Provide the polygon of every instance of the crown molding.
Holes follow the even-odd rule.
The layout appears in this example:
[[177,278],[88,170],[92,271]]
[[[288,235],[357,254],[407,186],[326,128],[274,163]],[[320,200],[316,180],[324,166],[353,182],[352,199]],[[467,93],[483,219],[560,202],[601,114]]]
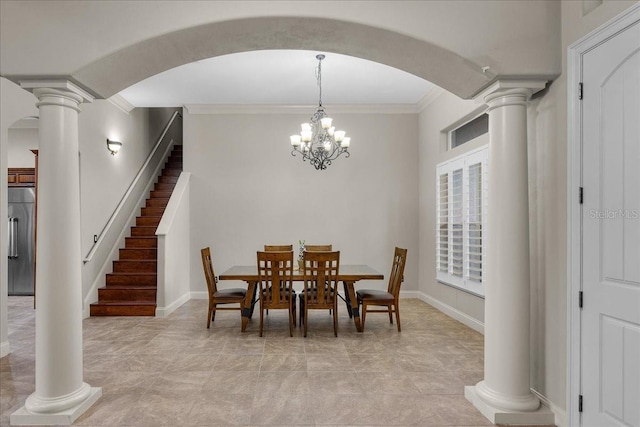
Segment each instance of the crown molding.
[[108,101],[119,109],[127,114],[129,114],[135,107],[125,99],[125,98],[118,94],[116,94],[107,99]]
[[421,112],[437,99],[437,98],[445,92],[445,89],[434,85],[431,89],[427,91],[423,97],[416,103],[416,105],[418,112]]
[[[315,105],[255,105],[233,104],[185,104],[184,107],[188,114],[312,114],[318,106]],[[355,104],[342,104],[338,105],[323,105],[328,113],[335,114],[415,114],[419,112],[417,104],[367,104],[363,105]]]

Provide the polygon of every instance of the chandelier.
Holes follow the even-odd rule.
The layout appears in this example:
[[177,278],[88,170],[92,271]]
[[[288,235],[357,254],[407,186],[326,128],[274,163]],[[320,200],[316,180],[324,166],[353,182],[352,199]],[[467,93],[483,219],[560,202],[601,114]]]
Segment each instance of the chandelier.
[[344,153],[346,158],[350,156],[348,150],[350,143],[350,138],[345,136],[345,131],[336,130],[332,123],[332,118],[328,117],[322,104],[321,62],[326,56],[322,54],[318,54],[315,58],[319,61],[317,69],[317,80],[319,88],[319,105],[316,111],[311,118],[309,123],[305,123],[301,124],[301,130],[300,134],[293,135],[289,138],[293,149],[291,153],[293,157],[299,152],[302,156],[303,161],[308,161],[318,170],[324,170],[336,159]]

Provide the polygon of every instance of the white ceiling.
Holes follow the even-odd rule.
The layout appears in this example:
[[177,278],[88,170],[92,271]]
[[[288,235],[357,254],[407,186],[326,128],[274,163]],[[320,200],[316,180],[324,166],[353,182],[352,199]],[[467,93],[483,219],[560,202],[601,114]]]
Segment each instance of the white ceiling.
[[[187,64],[156,75],[140,82],[120,92],[121,96],[135,107],[178,107],[189,104],[239,105],[313,105],[318,103],[318,88],[315,75],[317,65],[316,54],[324,52],[297,50],[262,50],[220,56]],[[400,70],[378,63],[349,56],[325,52],[326,59],[322,61],[322,75],[323,105],[337,105],[416,104],[434,87],[432,83]]]

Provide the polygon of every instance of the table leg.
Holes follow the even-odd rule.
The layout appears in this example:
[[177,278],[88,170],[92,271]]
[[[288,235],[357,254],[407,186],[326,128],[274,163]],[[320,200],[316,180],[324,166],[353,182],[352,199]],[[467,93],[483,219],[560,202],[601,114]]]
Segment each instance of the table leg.
[[248,286],[243,308],[242,313],[242,322],[241,331],[245,332],[249,320],[252,316],[254,307],[254,304],[257,287],[257,282],[253,281],[248,281]]
[[350,311],[353,317],[356,328],[358,332],[363,332],[362,327],[360,319],[358,303],[355,292],[355,281],[343,281],[345,288],[345,294],[347,299],[350,303]]

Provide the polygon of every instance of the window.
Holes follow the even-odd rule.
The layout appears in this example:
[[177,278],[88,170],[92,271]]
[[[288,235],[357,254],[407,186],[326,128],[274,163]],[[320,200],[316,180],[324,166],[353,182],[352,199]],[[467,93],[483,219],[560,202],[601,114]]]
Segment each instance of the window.
[[457,287],[478,295],[484,295],[483,278],[483,268],[485,257],[483,232],[485,228],[487,213],[487,146],[443,163],[437,166],[437,230],[436,251],[437,281]]
[[476,138],[481,135],[488,133],[488,126],[489,122],[488,118],[488,114],[485,113],[455,129],[450,132],[450,150],[457,147]]

